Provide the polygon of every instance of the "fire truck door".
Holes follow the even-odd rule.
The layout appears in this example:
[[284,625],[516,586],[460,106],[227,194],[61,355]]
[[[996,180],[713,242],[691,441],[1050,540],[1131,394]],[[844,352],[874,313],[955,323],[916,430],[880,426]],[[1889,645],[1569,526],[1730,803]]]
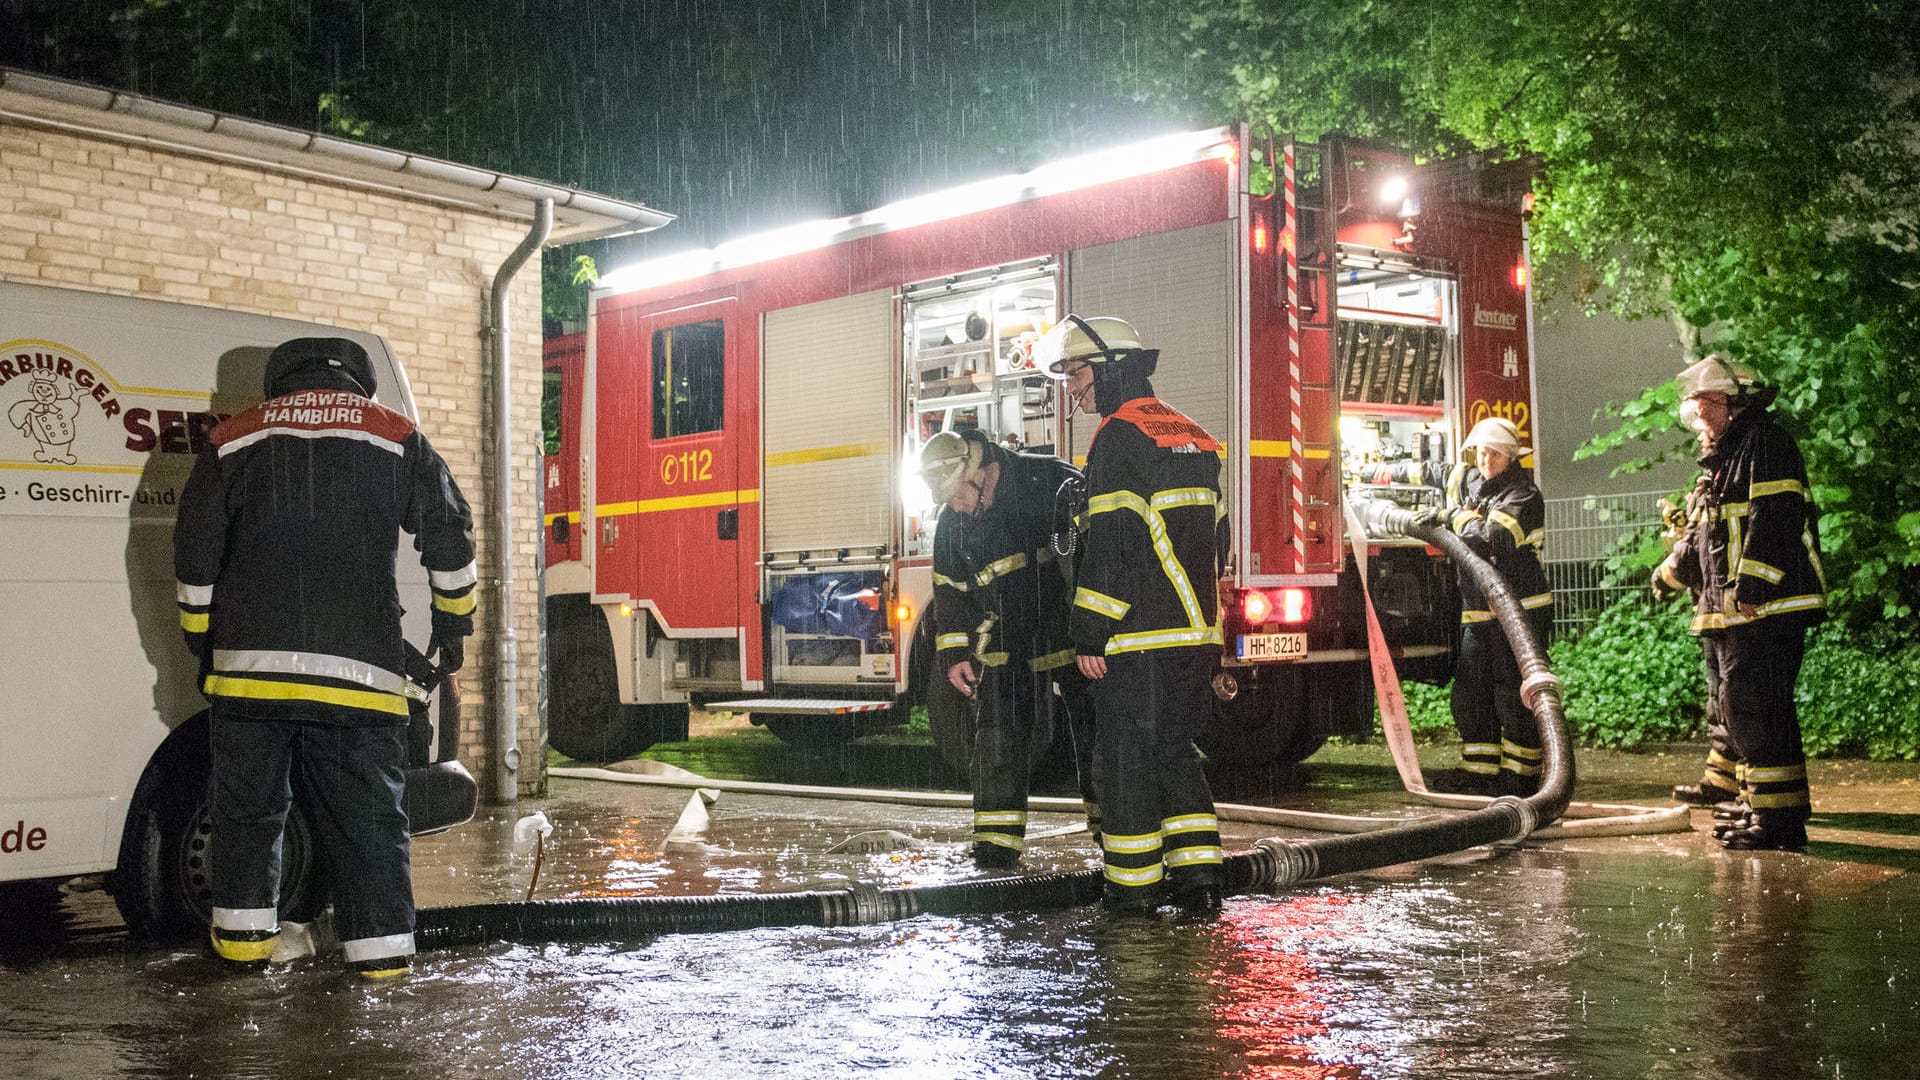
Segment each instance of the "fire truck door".
[[740,394],[739,335],[729,300],[653,313],[602,312],[599,330],[601,356],[628,358],[625,372],[600,372],[602,389],[618,378],[623,424],[603,424],[596,435],[603,461],[620,463],[599,479],[597,509],[601,567],[596,588],[602,593],[625,592],[637,605],[650,606],[671,635],[732,636],[739,626],[741,537],[751,544],[758,522],[748,519],[757,507],[757,489],[740,490],[740,419],[730,402]]

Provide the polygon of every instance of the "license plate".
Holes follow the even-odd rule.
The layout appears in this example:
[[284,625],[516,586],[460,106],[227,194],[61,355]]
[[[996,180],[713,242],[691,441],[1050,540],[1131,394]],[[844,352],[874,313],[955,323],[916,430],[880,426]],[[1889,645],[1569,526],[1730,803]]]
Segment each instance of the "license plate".
[[1287,661],[1303,659],[1307,654],[1307,634],[1303,632],[1240,635],[1237,639],[1237,658],[1248,661]]

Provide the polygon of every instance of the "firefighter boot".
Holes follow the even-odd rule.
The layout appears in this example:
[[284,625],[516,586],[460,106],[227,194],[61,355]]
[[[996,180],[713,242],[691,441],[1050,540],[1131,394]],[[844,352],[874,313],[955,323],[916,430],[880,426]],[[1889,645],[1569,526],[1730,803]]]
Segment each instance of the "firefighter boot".
[[1488,793],[1494,777],[1473,772],[1457,767],[1436,772],[1427,782],[1428,790],[1440,793],[1484,795]]
[[1738,792],[1702,782],[1701,783],[1676,785],[1672,788],[1671,796],[1675,801],[1692,806],[1710,806],[1724,802],[1730,802],[1739,798]]
[[1102,908],[1110,914],[1118,916],[1149,917],[1154,915],[1165,898],[1165,890],[1158,884],[1147,886],[1123,886],[1107,880],[1103,885]]
[[279,929],[250,929],[246,930],[211,927],[210,932],[210,943],[213,954],[228,965],[251,969],[264,968],[272,957]]
[[370,981],[382,981],[402,978],[409,975],[412,969],[410,956],[403,955],[394,957],[379,958],[352,962],[348,966],[363,979]]
[[1724,833],[1715,832],[1724,849],[1733,851],[1776,850],[1799,852],[1804,850],[1808,841],[1804,818],[1798,815],[1757,812],[1747,825],[1733,827]]
[[1186,915],[1200,917],[1212,917],[1220,911],[1223,905],[1223,889],[1219,872],[1192,871],[1168,876],[1169,900]]
[[977,868],[985,870],[1000,870],[1013,869],[1019,862],[1020,852],[1009,847],[987,842],[975,842],[972,847],[972,860]]

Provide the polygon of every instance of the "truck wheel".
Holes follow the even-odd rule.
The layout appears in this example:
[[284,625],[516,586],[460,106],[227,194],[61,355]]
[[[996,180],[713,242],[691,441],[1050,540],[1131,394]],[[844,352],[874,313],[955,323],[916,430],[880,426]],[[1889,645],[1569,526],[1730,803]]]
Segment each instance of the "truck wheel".
[[764,713],[752,718],[783,742],[801,749],[818,752],[836,749],[854,738],[879,730],[881,726],[862,714],[818,715]]
[[1239,681],[1238,693],[1229,701],[1215,695],[1213,715],[1195,743],[1211,759],[1225,766],[1252,768],[1298,763],[1315,753],[1325,741],[1326,730],[1312,723],[1306,700],[1308,694],[1301,671],[1291,668],[1278,671],[1237,669],[1228,674]]
[[653,743],[655,725],[646,722],[640,708],[620,703],[612,642],[604,615],[582,596],[553,597],[548,603],[550,690],[548,717],[548,744],[575,761],[593,763],[624,760]]
[[[195,718],[169,738],[145,772],[132,797],[112,886],[116,904],[132,935],[139,940],[158,942],[180,941],[202,934],[208,924],[212,900],[210,839],[211,827],[207,797],[210,768],[206,720]],[[280,916],[287,921],[310,922],[327,906],[330,891],[315,855],[311,829],[304,812],[296,802],[283,838]]]

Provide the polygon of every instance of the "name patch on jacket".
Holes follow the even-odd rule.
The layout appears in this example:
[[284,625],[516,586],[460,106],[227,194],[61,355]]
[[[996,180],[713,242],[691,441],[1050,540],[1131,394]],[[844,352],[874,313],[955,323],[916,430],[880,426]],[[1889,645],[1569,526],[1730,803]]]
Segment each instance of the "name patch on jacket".
[[271,399],[223,422],[211,434],[222,457],[273,435],[310,439],[339,437],[364,442],[396,454],[403,453],[401,443],[414,431],[411,421],[361,396],[345,391],[307,390]]
[[1161,447],[1189,453],[1205,452],[1217,453],[1223,448],[1205,429],[1166,403],[1154,398],[1139,398],[1128,402],[1101,423],[1102,427],[1116,419],[1134,425]]

